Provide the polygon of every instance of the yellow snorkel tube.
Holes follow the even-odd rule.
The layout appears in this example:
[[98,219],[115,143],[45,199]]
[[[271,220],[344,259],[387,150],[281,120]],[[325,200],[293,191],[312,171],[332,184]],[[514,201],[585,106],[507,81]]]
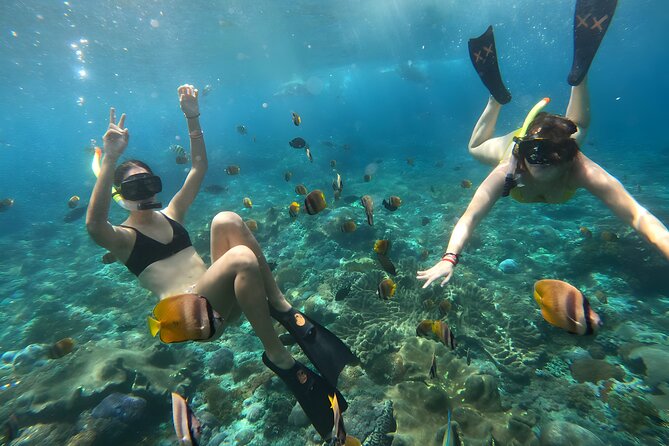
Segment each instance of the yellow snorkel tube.
[[[91,167],[96,178],[99,176],[102,154],[102,150],[98,147],[94,147],[94,154]],[[116,186],[112,186],[112,197],[118,205],[122,207],[127,210],[130,210],[128,206],[125,203],[120,192]]]
[[[515,132],[513,137],[514,143],[514,148],[516,147],[518,139],[525,137],[530,124],[541,110],[550,102],[550,98],[545,97],[536,104],[534,106],[529,112],[525,118],[522,127]],[[518,185],[517,180],[517,175],[516,173],[518,161],[518,157],[514,155],[514,149],[512,149],[509,160],[509,168],[506,175],[502,195],[504,197],[508,196],[511,190]]]

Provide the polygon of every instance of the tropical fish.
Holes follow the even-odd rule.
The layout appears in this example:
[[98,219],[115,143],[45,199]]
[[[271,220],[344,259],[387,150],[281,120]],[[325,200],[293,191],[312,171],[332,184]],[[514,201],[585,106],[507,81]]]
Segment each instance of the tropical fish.
[[413,158],[407,158],[407,160],[406,160],[408,165],[413,167],[415,164],[415,162]]
[[471,361],[470,350],[471,349],[467,348],[466,355],[466,362],[468,366],[471,365]]
[[430,223],[430,218],[428,217],[422,217],[421,221],[421,225],[424,226],[425,226]]
[[463,179],[461,182],[461,187],[465,189],[468,189],[472,187],[472,181],[467,179]]
[[302,184],[298,184],[295,188],[295,192],[299,195],[306,195],[308,192],[307,187]]
[[309,147],[306,147],[305,150],[306,155],[310,162],[313,162],[313,157]]
[[363,177],[364,182],[370,182],[372,178],[372,175],[370,174],[365,174]]
[[440,320],[422,320],[417,327],[416,332],[417,336],[430,337],[434,337],[452,350],[454,350],[457,345],[454,335],[447,324]]
[[587,227],[583,226],[582,225],[579,229],[579,231],[582,237],[588,239],[592,238],[592,233]]
[[342,414],[338,402],[336,394],[332,396],[328,396],[333,411],[334,419],[332,438],[330,446],[361,446],[361,442],[357,438],[347,435]]
[[299,126],[301,123],[301,118],[296,112],[292,112],[292,120],[295,126]]
[[172,144],[171,146],[170,144],[170,149],[175,152],[176,156],[176,164],[184,164],[188,162],[188,155],[185,150],[181,145],[176,144]]
[[397,275],[396,269],[392,261],[386,256],[382,254],[378,253],[377,254],[377,258],[379,261],[383,269],[389,274],[393,275],[393,276]]
[[336,160],[332,159],[330,162],[330,167],[334,169],[335,167],[336,169]]
[[448,299],[444,299],[438,304],[439,310],[441,315],[447,315],[451,309],[452,308],[452,304],[450,300]]
[[206,84],[203,88],[201,92],[201,93],[203,97],[208,95],[211,91],[212,90],[212,86],[210,84]]
[[392,212],[396,211],[400,206],[401,206],[402,202],[401,198],[397,196],[391,196],[387,199],[384,199],[382,203],[386,209]]
[[245,221],[244,222],[248,228],[251,232],[256,232],[258,229],[258,222],[252,219],[249,219]]
[[339,199],[343,190],[343,182],[339,173],[337,173],[335,178],[332,183],[332,187],[334,192],[335,201]]
[[385,256],[388,252],[390,248],[390,244],[391,244],[389,240],[381,239],[383,240],[377,240],[374,244],[373,250],[378,254],[384,255]]
[[103,264],[110,264],[116,262],[117,260],[116,256],[110,252],[108,252],[102,256],[101,260]]
[[200,422],[193,413],[186,400],[179,394],[172,392],[173,422],[179,445],[184,446],[197,446],[201,433],[202,427]]
[[306,146],[306,142],[303,138],[299,137],[297,137],[289,141],[289,145],[294,148],[298,149],[305,148]]
[[371,196],[367,195],[363,195],[361,198],[361,203],[365,210],[366,215],[368,224],[373,227],[373,200]]
[[295,202],[292,202],[289,206],[289,213],[290,217],[295,218],[298,216],[300,210],[300,206],[299,203]]
[[432,358],[429,374],[430,379],[434,379],[436,377],[437,373],[437,366],[436,357],[434,353],[433,352]]
[[229,165],[225,170],[228,175],[236,175],[240,173],[240,167],[237,165]]
[[71,209],[73,209],[77,207],[80,201],[80,197],[76,195],[73,195],[68,201],[68,207]]
[[63,220],[64,222],[69,223],[73,222],[81,218],[86,214],[87,206],[86,204],[86,206],[80,207],[75,208],[71,210],[64,216]]
[[252,200],[248,197],[244,197],[243,202],[244,207],[248,208],[252,208],[253,204],[252,205]]
[[341,226],[341,232],[348,233],[354,232],[355,231],[357,227],[356,223],[352,220],[346,220]]
[[287,183],[288,182],[291,180],[292,176],[292,172],[288,171],[287,170],[284,174],[284,179]]
[[378,295],[381,299],[386,300],[390,299],[395,293],[396,289],[396,285],[392,279],[386,278],[379,283],[377,290]]
[[72,338],[68,337],[60,340],[51,345],[48,352],[48,357],[51,359],[57,359],[62,357],[72,352],[74,348],[75,343]]
[[570,284],[559,280],[544,279],[537,281],[534,285],[534,297],[541,310],[542,315],[546,321],[555,326],[574,334],[583,335],[596,333],[602,324],[600,317],[591,308],[589,302],[580,291]]
[[317,214],[327,207],[324,193],[320,190],[317,189],[312,191],[306,196],[304,201],[306,210],[309,215],[313,215]]
[[452,350],[454,350],[457,345],[454,335],[449,326],[444,322],[440,320],[434,320],[432,326],[432,331],[441,342]]
[[217,184],[213,184],[205,187],[204,190],[206,193],[215,194],[220,194],[227,191],[229,189],[225,186],[222,186]]
[[13,206],[14,202],[14,199],[10,198],[6,198],[0,201],[0,212],[2,212],[6,211]]
[[194,294],[182,294],[161,299],[153,310],[153,316],[147,318],[152,337],[160,334],[161,341],[166,343],[181,342],[189,340],[206,340],[211,338],[222,322],[222,318],[211,306],[205,297]]
[[246,135],[247,133],[247,127],[244,125],[237,125],[236,128],[237,132],[242,135]]

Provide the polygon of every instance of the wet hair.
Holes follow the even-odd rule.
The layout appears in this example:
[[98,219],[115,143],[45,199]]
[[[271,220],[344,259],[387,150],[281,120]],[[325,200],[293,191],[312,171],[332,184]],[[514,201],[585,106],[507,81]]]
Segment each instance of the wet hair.
[[153,175],[153,172],[149,166],[143,162],[135,159],[125,161],[117,166],[114,173],[114,186],[119,187],[122,181],[126,178],[128,172],[133,168],[138,167],[144,169],[149,173]]
[[550,148],[549,157],[554,164],[566,163],[574,159],[579,150],[578,144],[571,136],[578,130],[576,124],[567,118],[562,116],[544,112],[540,112],[529,125],[527,132],[527,138],[548,139]]

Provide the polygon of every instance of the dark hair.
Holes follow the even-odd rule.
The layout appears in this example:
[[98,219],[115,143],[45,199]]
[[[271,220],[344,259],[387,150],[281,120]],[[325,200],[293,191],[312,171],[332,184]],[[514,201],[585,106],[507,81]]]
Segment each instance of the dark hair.
[[125,161],[117,166],[114,173],[114,186],[119,187],[126,176],[128,171],[135,167],[139,167],[145,169],[149,173],[153,175],[153,173],[150,167],[142,161],[134,159]]
[[551,151],[550,157],[555,164],[564,163],[568,162],[574,159],[579,150],[578,144],[571,136],[578,130],[576,124],[567,118],[562,116],[544,112],[540,112],[529,125],[526,137],[546,139],[550,140]]

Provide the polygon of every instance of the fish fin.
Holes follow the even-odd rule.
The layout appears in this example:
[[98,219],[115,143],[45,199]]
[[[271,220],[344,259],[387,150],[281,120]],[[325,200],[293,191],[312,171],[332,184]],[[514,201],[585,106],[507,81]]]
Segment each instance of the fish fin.
[[147,317],[149,327],[152,337],[156,336],[160,330],[160,325],[161,325],[159,321],[149,316],[150,317]]

